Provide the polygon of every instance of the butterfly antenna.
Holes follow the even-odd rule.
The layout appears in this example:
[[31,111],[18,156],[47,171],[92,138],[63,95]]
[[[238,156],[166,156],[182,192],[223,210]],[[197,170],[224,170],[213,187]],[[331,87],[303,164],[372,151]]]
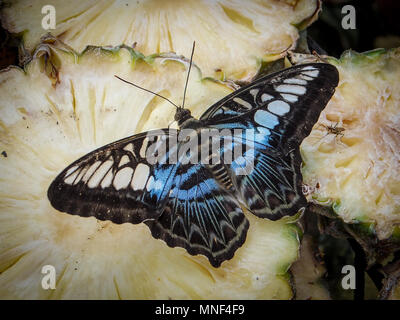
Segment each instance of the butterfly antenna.
[[192,63],[195,47],[195,42],[194,40],[191,54],[190,63],[186,80],[184,91],[182,106],[182,110],[184,107],[186,94],[188,82],[191,69],[192,65]]
[[179,109],[180,107],[167,98],[159,94],[147,89],[133,83],[119,77],[120,76],[114,75],[117,78],[122,81],[135,87],[143,90],[159,97],[167,101],[173,105],[177,108]]

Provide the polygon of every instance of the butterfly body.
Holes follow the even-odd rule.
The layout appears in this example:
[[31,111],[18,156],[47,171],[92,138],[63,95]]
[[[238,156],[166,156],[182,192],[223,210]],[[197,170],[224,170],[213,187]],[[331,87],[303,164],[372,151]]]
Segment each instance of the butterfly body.
[[306,201],[302,193],[301,160],[299,149],[300,143],[310,132],[338,83],[338,74],[336,68],[327,64],[308,64],[290,68],[262,78],[234,92],[213,105],[198,119],[193,118],[188,109],[178,108],[175,116],[179,129],[161,129],[138,134],[106,145],[84,156],[70,165],[59,174],[49,187],[48,197],[53,207],[60,211],[85,217],[93,216],[100,220],[109,220],[115,223],[145,223],[150,229],[153,237],[164,240],[171,247],[184,247],[191,255],[204,254],[215,268],[220,266],[223,261],[231,259],[236,251],[245,241],[249,224],[242,207],[259,217],[276,220],[288,215],[294,215],[305,207]]

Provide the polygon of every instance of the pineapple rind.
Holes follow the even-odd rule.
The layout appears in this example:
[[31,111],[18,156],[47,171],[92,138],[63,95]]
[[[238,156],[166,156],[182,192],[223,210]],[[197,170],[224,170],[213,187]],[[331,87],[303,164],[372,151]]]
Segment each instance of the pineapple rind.
[[384,272],[385,277],[382,281],[382,285],[381,289],[379,293],[379,300],[400,300],[400,260],[396,260],[390,262],[382,268],[383,274]]
[[274,0],[258,1],[246,1],[245,6],[242,0],[221,0],[215,1],[199,0],[176,0],[172,1],[154,0],[141,1],[131,0],[120,1],[116,0],[82,0],[73,5],[61,0],[53,0],[51,3],[56,10],[56,30],[44,30],[41,23],[46,15],[41,13],[42,8],[50,3],[46,0],[38,0],[32,3],[24,0],[8,0],[0,12],[3,27],[13,33],[22,34],[25,47],[31,52],[43,36],[49,31],[80,53],[88,44],[98,46],[117,45],[124,43],[131,46],[136,42],[136,49],[147,55],[157,53],[174,51],[189,57],[193,41],[196,41],[195,59],[206,76],[213,76],[221,70],[225,73],[228,79],[248,81],[257,73],[259,66],[258,59],[269,60],[278,59],[290,49],[294,49],[298,36],[298,30],[306,27],[316,19],[320,8],[320,0],[301,0],[289,3]]
[[[101,145],[135,133],[154,128],[167,127],[173,118],[174,108],[158,98],[129,86],[114,78],[115,74],[151,90],[158,92],[179,103],[182,97],[188,63],[177,56],[163,55],[144,56],[129,49],[90,48],[81,54],[49,45],[40,47],[34,59],[23,69],[12,67],[0,72],[0,151],[7,151],[7,157],[0,156],[0,298],[37,299],[289,299],[294,295],[287,274],[287,268],[298,257],[299,241],[293,222],[288,220],[270,221],[246,213],[250,226],[246,241],[231,260],[224,262],[220,268],[213,268],[204,256],[191,256],[183,248],[169,248],[163,241],[153,239],[146,225],[116,224],[61,213],[52,208],[46,196],[47,188],[54,177],[73,160]],[[220,82],[202,79],[200,70],[195,65],[191,71],[186,104],[197,117],[210,105],[232,91],[230,87]],[[42,290],[41,283],[43,276],[40,269],[45,265],[53,265],[57,272],[56,290]],[[43,54],[48,54],[48,63],[57,59],[59,71],[57,84],[45,71]]]
[[[340,82],[335,94],[321,115],[310,136],[303,141],[301,148],[304,165],[302,169],[304,183],[313,189],[309,196],[309,200],[330,207],[345,223],[368,224],[369,234],[381,240],[392,238],[394,228],[400,225],[400,173],[398,153],[400,146],[400,137],[397,130],[400,124],[400,84],[398,80],[400,76],[400,49],[384,50],[380,49],[364,53],[357,53],[353,51],[345,52],[340,59],[328,57],[327,61],[334,64],[339,70]],[[327,134],[326,126],[335,126],[344,128],[343,135]]]

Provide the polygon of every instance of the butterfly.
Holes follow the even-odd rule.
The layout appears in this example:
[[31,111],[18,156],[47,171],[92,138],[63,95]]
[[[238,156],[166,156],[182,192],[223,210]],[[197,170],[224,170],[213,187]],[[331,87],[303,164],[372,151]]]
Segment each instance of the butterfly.
[[[230,94],[207,109],[198,120],[184,106],[178,107],[175,116],[179,129],[169,128],[140,133],[98,148],[77,160],[63,170],[49,186],[48,197],[51,204],[56,210],[84,217],[93,216],[100,220],[109,220],[116,224],[129,223],[135,224],[143,223],[148,226],[154,238],[164,240],[169,247],[184,247],[190,255],[202,254],[206,256],[213,267],[219,267],[223,262],[232,258],[238,248],[242,246],[246,239],[249,223],[243,211],[242,206],[258,217],[275,220],[295,214],[304,209],[307,203],[302,191],[301,159],[299,149],[302,140],[307,136],[333,94],[338,83],[338,71],[333,65],[322,63],[313,63],[294,66],[260,78]],[[185,149],[185,140],[178,139],[183,131],[199,133],[206,129],[226,133],[218,136],[218,156],[221,160],[208,163],[182,160],[187,153]],[[237,145],[246,151],[230,161],[222,161]],[[251,169],[244,174],[239,169],[245,168],[249,159],[244,153],[251,154]],[[235,134],[235,130],[251,130],[254,135],[244,136]],[[200,148],[206,145],[212,148],[215,143],[207,141],[194,146]]]

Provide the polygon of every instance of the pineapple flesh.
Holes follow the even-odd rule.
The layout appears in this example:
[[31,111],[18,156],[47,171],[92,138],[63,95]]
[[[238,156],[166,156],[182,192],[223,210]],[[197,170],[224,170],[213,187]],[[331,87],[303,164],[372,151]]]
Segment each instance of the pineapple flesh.
[[266,0],[262,1],[222,0],[213,1],[201,0],[175,0],[171,1],[155,0],[140,1],[134,0],[80,0],[73,3],[57,0],[51,2],[56,12],[56,29],[46,31],[42,26],[42,20],[47,21],[46,15],[42,13],[42,8],[50,3],[46,0],[15,0],[6,1],[0,13],[3,27],[13,33],[21,34],[26,48],[30,51],[39,43],[39,39],[48,32],[58,37],[78,52],[83,51],[87,45],[106,46],[116,46],[122,43],[132,46],[135,42],[135,48],[146,55],[173,51],[190,57],[191,44],[196,40],[197,46],[194,58],[205,76],[224,77],[235,80],[251,81],[263,62],[277,59],[295,47],[299,30],[306,27],[315,20],[320,8],[320,0],[298,0],[294,1]]
[[[220,268],[212,267],[204,255],[191,256],[182,248],[170,248],[163,241],[154,239],[145,224],[124,224],[120,225],[61,213],[51,207],[46,195],[49,184],[64,167],[86,153],[109,142],[147,130],[167,127],[173,120],[174,108],[162,99],[119,81],[114,74],[145,88],[163,95],[178,104],[182,101],[184,84],[189,61],[173,54],[159,54],[145,56],[127,47],[106,48],[90,47],[79,55],[56,41],[52,44],[43,44],[38,47],[31,62],[22,69],[13,66],[0,72],[0,157],[0,298],[37,299],[288,299],[294,297],[288,269],[297,258],[299,249],[299,232],[293,220],[268,221],[246,213],[250,226],[245,244],[236,251],[234,258],[224,262]],[[206,108],[233,91],[226,83],[203,78],[200,70],[195,64],[192,69],[185,103],[197,118]],[[41,271],[46,264],[56,268],[56,290],[44,290],[41,285],[43,275]]]
[[306,187],[309,200],[321,205],[332,208],[334,213],[350,226],[359,225],[359,231],[378,240],[388,240],[399,241],[400,211],[400,99],[400,49],[376,50],[360,54],[350,51],[344,53],[340,59],[326,58],[338,68],[340,75],[340,82],[333,97],[321,115],[310,136],[302,142],[301,151],[304,164],[302,170],[304,183]]

